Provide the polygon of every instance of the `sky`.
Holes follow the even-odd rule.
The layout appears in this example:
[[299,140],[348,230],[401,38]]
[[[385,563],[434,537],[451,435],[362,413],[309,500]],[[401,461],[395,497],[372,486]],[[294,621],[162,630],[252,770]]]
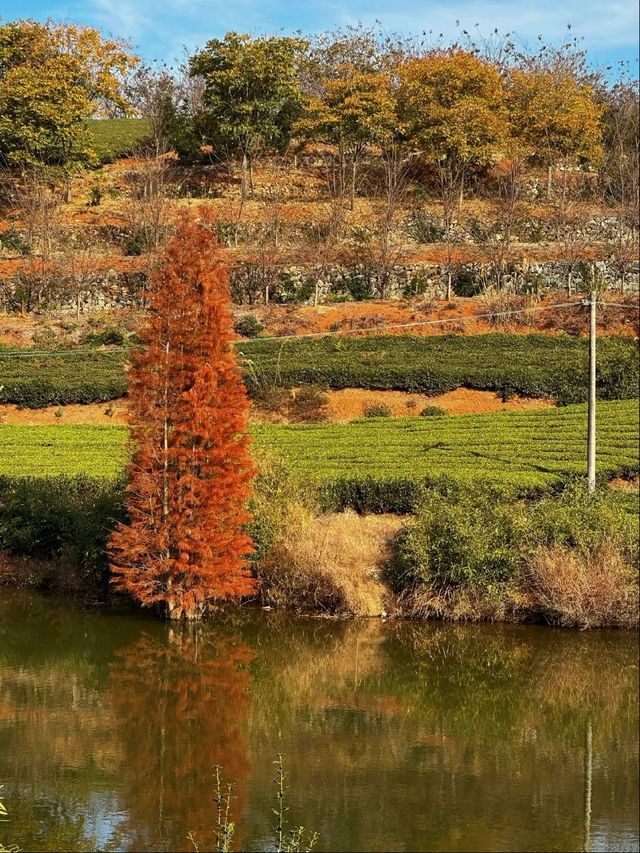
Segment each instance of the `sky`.
[[386,32],[413,33],[424,31],[454,39],[458,32],[456,22],[471,32],[476,24],[484,34],[497,28],[502,32],[515,32],[524,41],[532,45],[540,34],[546,41],[561,43],[569,23],[573,34],[581,38],[593,63],[601,68],[627,59],[638,72],[638,3],[634,0],[459,0],[304,0],[298,3],[293,0],[0,0],[0,18],[4,21],[28,17],[40,20],[50,18],[99,27],[106,34],[128,38],[144,59],[172,62],[180,59],[185,47],[191,51],[211,38],[223,36],[229,29],[256,34],[286,32],[316,33],[359,22],[372,25],[378,19]]

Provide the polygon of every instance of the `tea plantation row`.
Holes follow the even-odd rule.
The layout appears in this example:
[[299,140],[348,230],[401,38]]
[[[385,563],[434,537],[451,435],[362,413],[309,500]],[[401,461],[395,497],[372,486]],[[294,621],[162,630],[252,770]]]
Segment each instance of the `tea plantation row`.
[[[511,492],[526,494],[544,490],[585,473],[586,408],[582,405],[556,409],[428,419],[369,419],[346,424],[294,425],[256,425],[251,429],[257,446],[283,458],[300,479],[317,484],[327,507],[338,508],[352,506],[358,510],[410,512],[425,485],[458,481],[481,481],[494,483]],[[126,427],[82,426],[55,426],[49,427],[0,425],[0,476],[46,478],[58,475],[116,478],[122,473],[126,457]],[[638,471],[638,408],[634,401],[601,403],[598,409],[598,473],[603,477]]]
[[[568,336],[494,334],[465,337],[452,335],[432,337],[369,336],[361,338],[271,339],[243,341],[238,344],[250,393],[256,397],[275,385],[290,387],[314,383],[334,389],[353,387],[435,394],[462,387],[535,397],[549,397],[561,404],[584,402],[587,396],[587,340]],[[76,352],[71,349],[55,355],[26,356],[27,351],[0,351],[0,401],[34,408],[71,403],[104,402],[126,394],[125,351]],[[602,400],[638,398],[638,351],[636,341],[623,337],[603,337],[598,344],[598,393]]]

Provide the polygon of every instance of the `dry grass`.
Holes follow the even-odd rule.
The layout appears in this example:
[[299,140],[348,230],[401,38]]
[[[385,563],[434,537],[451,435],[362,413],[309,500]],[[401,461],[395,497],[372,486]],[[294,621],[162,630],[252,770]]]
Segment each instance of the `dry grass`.
[[397,604],[399,615],[422,619],[430,618],[458,622],[518,622],[523,620],[523,612],[521,608],[523,602],[521,594],[513,586],[502,586],[493,590],[477,590],[469,588],[448,589],[445,593],[435,591],[427,586],[420,586],[400,594]]
[[387,608],[388,590],[379,578],[379,571],[387,556],[390,539],[401,525],[401,519],[393,516],[359,516],[353,512],[315,516],[303,507],[297,507],[292,512],[285,531],[258,567],[264,601],[269,605],[337,614],[368,616],[380,615]]
[[[501,330],[513,328],[530,328],[536,324],[536,313],[531,310],[537,305],[538,301],[535,297],[518,295],[510,293],[491,292],[477,298],[477,315],[483,316],[486,324],[493,328]],[[508,312],[524,312],[522,313],[506,313]]]
[[610,541],[606,541],[595,551],[588,556],[559,545],[540,548],[530,560],[523,578],[524,589],[531,597],[531,607],[542,614],[549,621],[558,625],[584,628],[607,627],[638,627],[638,570],[626,560],[618,547]]

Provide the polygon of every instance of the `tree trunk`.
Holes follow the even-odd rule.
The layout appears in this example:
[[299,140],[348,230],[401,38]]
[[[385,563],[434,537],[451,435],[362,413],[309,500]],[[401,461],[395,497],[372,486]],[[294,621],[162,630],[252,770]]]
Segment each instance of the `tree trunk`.
[[350,199],[350,210],[353,211],[355,206],[356,180],[356,175],[357,165],[355,157],[352,162],[351,176]]
[[450,267],[447,273],[447,289],[446,294],[447,302],[450,302],[452,297],[452,275]]
[[549,163],[547,173],[547,198],[550,199],[552,194],[553,182],[553,165]]

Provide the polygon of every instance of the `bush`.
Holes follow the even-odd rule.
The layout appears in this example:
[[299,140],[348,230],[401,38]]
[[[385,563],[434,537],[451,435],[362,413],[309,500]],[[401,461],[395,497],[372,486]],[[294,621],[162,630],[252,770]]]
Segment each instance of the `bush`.
[[405,224],[405,229],[408,235],[418,243],[427,244],[440,242],[444,238],[445,230],[440,219],[432,214],[421,209],[415,209],[409,215]]
[[306,610],[319,610],[326,614],[345,613],[370,616],[379,615],[385,610],[386,587],[379,580],[378,569],[384,561],[390,537],[398,522],[387,517],[361,517],[352,512],[317,516],[299,507],[269,553],[258,565],[257,570],[260,577],[263,601],[271,605]]
[[418,585],[426,585],[438,591],[462,586],[483,589],[512,579],[519,565],[518,543],[520,539],[521,511],[518,505],[505,502],[495,490],[467,489],[453,489],[452,494],[444,495],[432,491],[427,494],[424,505],[415,520],[408,523],[398,536],[394,556],[389,565],[388,577],[393,587],[398,591]]
[[441,407],[433,405],[428,405],[420,411],[420,415],[426,417],[439,417],[446,416],[447,413],[446,410]]
[[301,387],[290,400],[288,407],[289,416],[293,421],[300,422],[316,423],[326,420],[328,416],[327,410],[328,400],[328,396],[322,388],[312,385],[309,385]]
[[108,579],[106,544],[111,531],[118,520],[123,518],[122,506],[124,482],[84,477],[18,478],[1,477],[0,482],[0,550],[12,554],[50,560],[60,560],[73,569],[96,590],[106,589]]
[[477,273],[474,269],[468,268],[461,268],[456,274],[453,280],[453,292],[460,297],[472,297],[478,294],[482,288],[482,283],[479,281]]
[[95,345],[101,345],[110,346],[108,345],[122,346],[126,344],[127,340],[127,333],[116,327],[108,327],[103,330],[86,334],[83,339],[85,343]]
[[628,562],[637,563],[640,532],[638,514],[630,515],[607,491],[590,494],[581,486],[571,486],[559,496],[548,496],[535,503],[529,511],[527,537],[527,548],[530,553],[541,547],[557,546],[574,550],[587,557],[607,542],[615,542]]
[[364,407],[363,413],[365,418],[379,418],[390,417],[392,413],[391,409],[386,404],[372,404]]
[[264,327],[256,317],[250,313],[238,319],[234,326],[236,333],[242,337],[249,338],[257,337],[262,332]]
[[417,517],[405,525],[396,538],[394,552],[387,568],[387,579],[415,614],[463,615],[467,618],[492,618],[491,613],[546,620],[558,624],[585,627],[637,624],[639,525],[637,511],[630,515],[624,502],[607,490],[591,496],[581,487],[574,486],[530,500],[518,500],[501,490],[452,486],[447,489],[427,490]]

